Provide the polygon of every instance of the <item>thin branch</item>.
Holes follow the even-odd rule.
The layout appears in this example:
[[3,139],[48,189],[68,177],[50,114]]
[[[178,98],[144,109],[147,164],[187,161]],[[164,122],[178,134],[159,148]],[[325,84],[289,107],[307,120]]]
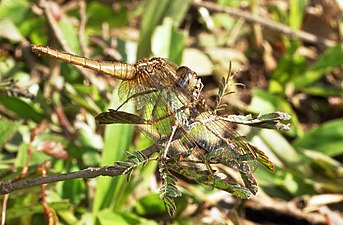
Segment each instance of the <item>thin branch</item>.
[[9,198],[9,194],[5,194],[3,199],[2,202],[1,218],[1,225],[5,225],[6,217],[6,213],[7,203]]
[[55,112],[58,119],[60,123],[66,130],[69,136],[75,132],[75,130],[71,124],[63,110],[63,108],[59,103],[58,105],[54,105],[55,107]]
[[85,57],[89,57],[89,48],[88,50],[87,45],[85,42],[86,37],[85,35],[85,31],[87,20],[86,6],[86,2],[83,0],[82,0],[78,2],[79,7],[80,19],[79,35],[79,39],[81,50],[82,48],[82,53]]
[[259,194],[254,198],[246,202],[245,205],[246,208],[253,211],[254,214],[258,215],[263,213],[265,216],[266,212],[271,215],[276,215],[276,218],[285,218],[287,217],[290,223],[294,222],[301,220],[305,221],[309,224],[314,224],[318,225],[327,224],[325,216],[318,213],[306,213],[302,210],[296,207],[294,203],[280,199],[275,200],[275,199],[269,197],[264,194],[263,195]]
[[[87,179],[94,178],[100,176],[118,176],[124,174],[125,168],[116,167],[114,164],[109,166],[100,167],[94,168],[89,168],[79,171],[61,174],[56,175],[48,177],[38,177],[33,179],[21,181],[13,183],[0,183],[0,194],[7,194],[17,190],[23,189],[39,185],[51,183],[79,178]],[[154,152],[158,151],[158,147],[155,145],[154,144],[141,152],[147,157],[151,156]]]
[[272,30],[278,31],[292,37],[298,38],[304,41],[311,43],[322,45],[326,47],[332,47],[338,44],[336,42],[325,38],[319,37],[313,34],[299,30],[290,28],[289,26],[280,23],[255,15],[249,13],[235,8],[235,9],[227,7],[220,6],[216,4],[209,2],[203,2],[195,1],[192,6],[199,7],[204,7],[211,11],[217,12],[226,13],[233,17],[242,18],[251,23],[257,23],[268,28]]
[[68,52],[72,52],[72,51],[69,47],[61,29],[59,28],[58,24],[51,11],[51,4],[53,4],[49,1],[42,0],[39,2],[41,2],[40,6],[42,7],[43,11],[48,23],[54,34],[57,40],[63,49],[63,50]]

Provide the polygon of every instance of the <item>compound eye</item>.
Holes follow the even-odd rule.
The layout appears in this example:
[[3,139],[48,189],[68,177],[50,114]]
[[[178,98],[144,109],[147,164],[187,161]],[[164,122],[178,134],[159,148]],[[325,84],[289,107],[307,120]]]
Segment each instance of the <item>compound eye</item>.
[[182,66],[176,70],[176,75],[178,79],[177,82],[182,88],[189,88],[190,76],[191,72],[192,72],[188,67]]
[[186,79],[192,71],[187,67],[183,66],[182,66],[178,68],[177,67],[176,73],[177,77],[182,79]]

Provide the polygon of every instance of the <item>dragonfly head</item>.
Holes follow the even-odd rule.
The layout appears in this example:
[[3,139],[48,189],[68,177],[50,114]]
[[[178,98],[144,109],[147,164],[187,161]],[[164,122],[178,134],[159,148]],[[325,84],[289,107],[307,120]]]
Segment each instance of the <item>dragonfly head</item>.
[[177,83],[180,87],[188,92],[191,92],[194,98],[197,99],[203,87],[203,85],[201,81],[197,76],[196,73],[187,67],[186,66],[182,66],[178,68],[176,72],[177,76]]

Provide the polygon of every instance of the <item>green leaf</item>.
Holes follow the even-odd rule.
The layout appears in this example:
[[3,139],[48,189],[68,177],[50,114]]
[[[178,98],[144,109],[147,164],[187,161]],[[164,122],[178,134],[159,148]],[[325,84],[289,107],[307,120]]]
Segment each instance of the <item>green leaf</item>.
[[190,0],[172,0],[168,2],[170,3],[169,4],[164,14],[164,17],[169,17],[173,19],[175,26],[179,26],[182,22],[189,8],[192,1]]
[[319,83],[319,82],[307,87],[303,88],[302,91],[303,93],[316,96],[320,96],[325,97],[334,96],[343,97],[343,89],[340,87],[331,85],[324,83]]
[[18,129],[19,128],[19,124],[17,123],[11,122],[2,118],[0,118],[0,149],[2,149],[3,145],[13,136]]
[[160,214],[161,215],[165,214],[165,207],[158,194],[149,194],[138,200],[135,206],[135,209],[139,215],[143,215],[146,216],[150,214],[155,216]]
[[[33,200],[34,197],[30,196],[31,195],[35,195],[39,197],[40,193],[31,191],[31,193],[26,193],[25,198],[24,196],[22,197],[24,201],[24,202],[17,203],[14,207],[10,207],[12,208],[6,210],[6,220],[19,219],[28,218],[29,215],[39,214],[43,214],[44,210],[43,205],[38,202]],[[53,208],[53,209],[57,211],[62,210],[66,210],[72,206],[66,201],[61,201],[59,202],[52,202],[54,203],[49,202],[49,206]],[[33,224],[32,221],[26,221],[27,223],[25,224]],[[42,223],[44,223],[44,218],[42,218]],[[13,223],[9,223],[12,224],[18,224],[15,222]]]
[[[126,158],[124,152],[129,149],[131,143],[131,139],[133,134],[133,126],[125,124],[115,124],[106,126],[105,130],[104,139],[104,147],[102,151],[102,157],[101,166],[113,164],[118,161],[121,161]],[[98,214],[97,213],[101,208],[105,208],[109,207],[114,208],[119,207],[124,203],[126,199],[128,194],[134,191],[126,188],[128,184],[124,176],[112,178],[113,177],[101,177],[97,178],[97,188],[94,200],[93,209],[94,216]],[[118,97],[114,97],[110,105],[111,108],[115,108],[119,105],[119,101]],[[123,105],[123,110],[130,111],[132,110],[132,105],[128,104]],[[113,92],[113,96],[116,96],[117,91],[116,88]]]
[[24,39],[23,38],[20,32],[17,28],[13,22],[8,19],[1,19],[0,22],[0,37],[5,38],[11,41],[15,42],[19,42]]
[[[74,208],[75,207],[69,206],[68,209],[65,210],[61,209],[57,211],[56,209],[56,211],[60,219],[61,218],[67,224],[73,224],[82,223],[79,218],[75,215]],[[84,216],[83,214],[82,216]]]
[[27,13],[30,9],[30,3],[26,0],[2,0],[0,3],[0,18],[4,18],[6,17],[10,19],[14,24],[19,25],[26,19]]
[[276,94],[276,93],[282,95],[284,94],[285,85],[300,74],[304,73],[307,68],[306,61],[304,57],[298,53],[298,49],[301,43],[298,41],[292,41],[288,47],[287,50],[279,61],[277,67],[272,75],[272,79],[269,85],[269,92]]
[[[226,188],[226,190],[234,196],[244,199],[248,199],[254,196],[254,194],[248,189],[237,184],[233,184]],[[225,189],[220,188],[223,190]],[[219,187],[220,186],[216,187],[219,188]]]
[[111,28],[115,27],[124,26],[128,24],[129,23],[128,14],[128,9],[126,5],[122,3],[120,9],[115,11],[110,7],[107,5],[100,2],[94,1],[93,1],[88,4],[87,5],[87,17],[88,15],[87,27],[92,30],[97,30],[100,34],[102,27],[102,26],[105,22],[108,23]]
[[[68,199],[68,202],[72,203],[74,205],[80,204],[83,199],[85,199],[86,195],[86,185],[85,180],[81,179],[74,179],[72,180],[67,180],[60,183],[58,183],[59,189],[58,193],[61,197],[63,199]],[[74,171],[78,171],[80,169],[77,167],[75,167],[70,170]]]
[[[178,26],[181,21],[182,21],[189,6],[191,1],[189,0],[184,1],[180,0],[167,0],[163,1],[155,0],[147,0],[143,6],[144,10],[143,18],[141,23],[140,38],[137,53],[137,58],[139,59],[151,56],[151,40],[153,33],[157,26],[161,24],[165,17],[170,17],[173,21],[174,25]],[[180,39],[177,36],[172,38]],[[177,50],[180,47],[175,46]],[[165,40],[162,40],[163,44]],[[175,42],[172,43],[175,44]]]
[[[66,83],[65,86],[68,92],[67,95],[70,99],[79,105],[84,107],[93,112],[99,112],[101,111],[97,104],[94,101],[88,94],[84,94],[79,92],[78,93],[76,89],[74,89],[74,86],[69,84],[70,83]],[[78,91],[80,91],[79,85],[78,87]]]
[[248,110],[258,114],[259,113],[269,113],[279,109],[280,111],[291,112],[292,117],[295,114],[292,109],[288,102],[287,102],[283,99],[277,96],[271,94],[263,90],[257,89],[253,89],[252,92],[253,97],[249,106]]
[[[293,198],[294,196],[315,194],[315,191],[312,184],[309,184],[308,178],[304,175],[296,171],[291,171],[290,169],[276,168],[276,171],[274,173],[268,172],[264,168],[260,169],[255,172],[256,178],[257,176],[259,182],[259,186],[262,186],[264,190],[269,194],[275,197],[286,199]],[[311,173],[311,178],[313,175]]]
[[170,1],[148,0],[146,1],[145,1],[143,6],[144,10],[143,18],[142,19],[141,23],[140,36],[140,40],[138,45],[137,56],[138,60],[139,59],[151,56],[151,38],[154,30],[162,21],[164,17],[164,13]]
[[343,155],[343,119],[336,119],[338,120],[333,120],[325,123],[321,125],[306,132],[304,136],[297,139],[293,143],[295,147],[306,149],[315,150],[323,153],[329,156],[334,156]]
[[67,44],[73,52],[73,53],[78,54],[80,54],[81,50],[80,52],[79,38],[78,37],[79,35],[77,29],[72,25],[74,24],[70,18],[64,14],[61,19],[60,19],[58,24],[67,43]]
[[315,193],[314,187],[305,180],[305,178],[304,174],[302,174],[281,170],[283,171],[277,171],[277,173],[279,173],[277,178],[275,182],[284,190],[291,194],[293,196],[300,196],[308,194],[310,194],[310,195]]
[[308,68],[305,73],[298,76],[294,79],[294,86],[295,90],[299,90],[300,89],[308,86],[319,80],[329,72],[331,71],[336,67],[341,66],[343,63],[343,53],[341,45],[338,45],[338,46],[327,49],[319,58],[319,59]]
[[[316,171],[317,173],[317,177],[321,175],[324,175],[333,181],[337,180],[338,183],[340,181],[338,180],[343,178],[343,164],[320,152],[316,151],[309,150],[305,150],[303,151],[306,156],[311,159],[311,164],[315,165],[317,167]],[[320,169],[317,168],[319,167]]]
[[172,27],[171,33],[169,50],[169,54],[168,58],[172,61],[179,65],[181,63],[182,59],[183,52],[185,45],[185,35],[183,32],[178,30],[174,27]]
[[26,163],[27,156],[28,152],[28,144],[23,142],[24,143],[21,143],[18,149],[18,150],[15,162],[15,166],[18,168],[23,167]]
[[36,122],[40,122],[44,117],[44,115],[40,113],[39,113],[33,108],[31,104],[29,104],[22,100],[21,99],[0,94],[0,102],[9,110],[10,110],[15,113],[15,114],[22,119],[30,119]]
[[283,136],[277,132],[273,130],[268,130],[264,129],[260,131],[259,130],[259,135],[263,141],[271,150],[278,158],[280,161],[284,163],[286,168],[291,168],[304,174],[310,174],[310,170],[308,166],[304,163],[304,159],[301,156]]
[[100,211],[97,217],[98,222],[100,222],[96,224],[105,225],[112,225],[114,222],[115,220],[115,224],[122,225],[127,225],[138,224],[140,223],[139,218],[137,218],[132,214],[128,214],[125,216],[124,214],[116,213],[108,209],[106,209],[101,211]]
[[220,5],[234,7],[238,7],[242,4],[249,4],[250,2],[251,1],[243,0],[218,0],[218,4]]
[[153,55],[159,56],[164,58],[168,58],[172,61],[178,64],[180,64],[184,45],[184,36],[182,32],[177,31],[173,25],[173,21],[169,18],[165,18],[162,25],[157,27],[152,37],[152,51]]
[[291,0],[290,3],[290,9],[289,24],[292,28],[299,29],[301,28],[302,20],[303,22],[303,17],[305,12],[305,8],[307,4],[308,0]]

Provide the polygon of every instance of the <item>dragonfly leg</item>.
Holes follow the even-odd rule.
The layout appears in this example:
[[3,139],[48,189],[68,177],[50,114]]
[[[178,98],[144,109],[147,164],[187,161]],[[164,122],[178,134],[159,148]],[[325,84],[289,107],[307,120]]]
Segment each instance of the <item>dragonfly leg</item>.
[[213,169],[211,167],[210,163],[206,160],[205,159],[204,163],[206,167],[206,168],[209,173],[208,177],[209,181],[213,181],[213,185],[210,186],[216,187],[215,186],[215,175]]
[[168,140],[167,144],[164,149],[162,153],[162,159],[165,160],[167,159],[168,150],[170,146],[176,131],[177,127],[178,126],[174,125],[172,126],[172,130]]

